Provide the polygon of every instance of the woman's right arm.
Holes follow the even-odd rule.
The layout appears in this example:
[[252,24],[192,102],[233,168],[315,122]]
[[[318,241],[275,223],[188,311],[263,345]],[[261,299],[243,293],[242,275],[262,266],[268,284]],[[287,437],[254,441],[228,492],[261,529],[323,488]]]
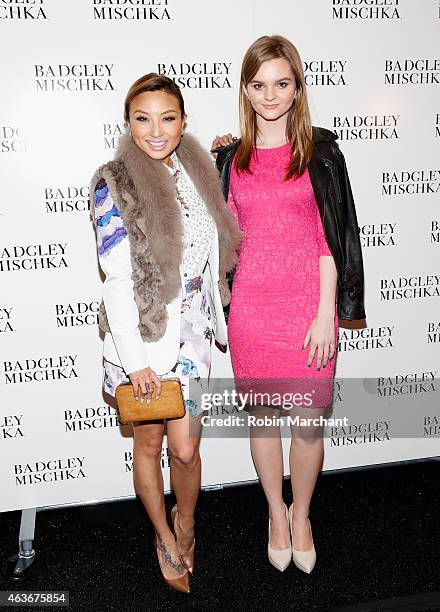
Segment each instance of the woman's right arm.
[[155,382],[160,391],[160,382],[155,373],[149,367],[147,351],[139,330],[139,314],[134,295],[130,249],[127,231],[124,225],[121,213],[109,190],[105,179],[101,178],[94,187],[93,201],[99,263],[105,275],[105,280],[103,290],[103,299],[109,325],[122,367],[128,374],[135,390],[135,396],[139,386],[144,395],[147,391],[146,383]]

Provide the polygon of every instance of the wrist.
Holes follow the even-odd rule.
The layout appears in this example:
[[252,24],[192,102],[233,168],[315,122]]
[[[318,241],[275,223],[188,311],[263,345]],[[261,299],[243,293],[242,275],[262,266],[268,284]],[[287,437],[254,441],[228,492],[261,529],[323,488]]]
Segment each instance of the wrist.
[[336,310],[335,309],[335,304],[321,304],[320,302],[317,312],[317,318],[322,319],[328,319],[333,320],[335,315]]

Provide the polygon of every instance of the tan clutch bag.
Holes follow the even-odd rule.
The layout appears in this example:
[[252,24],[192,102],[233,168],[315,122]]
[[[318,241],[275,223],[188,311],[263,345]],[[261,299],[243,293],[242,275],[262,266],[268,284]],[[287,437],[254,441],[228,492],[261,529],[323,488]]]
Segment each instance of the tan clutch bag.
[[162,382],[161,394],[157,400],[153,394],[149,406],[145,401],[142,403],[134,397],[133,387],[131,383],[120,385],[116,388],[116,396],[121,423],[156,420],[181,418],[186,414],[181,384],[178,378],[163,379]]

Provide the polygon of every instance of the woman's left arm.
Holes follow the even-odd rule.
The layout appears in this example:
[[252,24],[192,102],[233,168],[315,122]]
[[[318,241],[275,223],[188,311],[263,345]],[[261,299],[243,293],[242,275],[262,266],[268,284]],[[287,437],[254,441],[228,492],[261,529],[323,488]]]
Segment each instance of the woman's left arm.
[[333,257],[327,243],[318,207],[316,205],[315,210],[319,259],[320,293],[318,310],[307,332],[303,345],[305,350],[310,342],[310,349],[307,364],[309,368],[317,352],[316,366],[318,371],[321,367],[326,367],[328,360],[334,357],[336,344],[334,320],[336,308],[337,273]]

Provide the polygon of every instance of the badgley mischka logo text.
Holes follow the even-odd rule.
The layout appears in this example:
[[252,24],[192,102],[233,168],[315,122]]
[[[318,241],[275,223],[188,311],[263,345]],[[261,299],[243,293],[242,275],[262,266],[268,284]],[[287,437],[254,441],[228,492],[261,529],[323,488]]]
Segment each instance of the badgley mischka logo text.
[[400,195],[416,195],[435,194],[440,191],[440,170],[431,169],[433,170],[424,169],[424,170],[409,170],[390,172],[382,172],[382,190],[381,195],[389,196]]
[[0,153],[18,153],[26,151],[26,144],[21,136],[19,127],[13,126],[0,126]]
[[359,227],[359,231],[361,246],[365,248],[373,247],[396,246],[396,231],[397,223],[381,223],[379,224],[366,224]]
[[423,421],[424,428],[423,432],[425,437],[436,437],[440,436],[440,416],[434,415],[425,415]]
[[399,0],[331,0],[332,10],[332,19],[380,19],[385,20],[396,19],[400,19],[399,4]]
[[63,458],[40,460],[35,462],[22,464],[15,464],[14,469],[15,483],[17,486],[57,482],[87,477],[85,470],[85,457],[70,457],[68,458]]
[[93,18],[101,20],[148,20],[152,21],[163,20],[171,20],[169,4],[169,0],[93,0]]
[[435,137],[440,137],[440,113],[438,113],[436,114],[435,123]]
[[393,338],[393,334],[395,330],[395,325],[387,326],[372,327],[360,329],[346,329],[340,328],[338,335],[338,351],[365,350],[370,350],[394,347]]
[[16,331],[13,325],[13,316],[12,318],[13,308],[11,307],[0,307],[0,333],[12,332]]
[[23,246],[18,245],[7,247],[0,247],[0,272],[7,272],[23,270],[37,270],[67,268],[68,264],[66,256],[67,247],[67,243],[50,243],[48,244],[36,244]]
[[87,325],[97,325],[98,321],[99,301],[93,301],[91,302],[82,302],[70,304],[55,304],[55,310],[57,327],[75,327]]
[[437,391],[435,383],[437,371],[435,371],[410,373],[404,374],[399,374],[389,377],[379,377],[377,380],[377,397],[387,397],[399,395],[410,395],[428,393]]
[[34,65],[34,71],[36,87],[37,92],[57,92],[66,91],[70,92],[97,91],[114,91],[115,87],[112,78],[115,66],[114,64],[75,64],[71,65],[61,64],[56,65]]
[[390,437],[391,420],[379,420],[377,421],[367,422],[345,426],[330,427],[331,443],[332,447],[350,446],[354,444],[365,444],[378,442],[389,441]]
[[157,65],[157,70],[158,74],[167,76],[172,79],[182,88],[188,88],[192,89],[199,88],[210,88],[214,89],[225,88],[231,88],[232,86],[230,79],[231,75],[231,62],[200,62],[188,63],[180,62],[178,63],[161,63]]
[[430,226],[430,242],[440,244],[440,221],[438,220],[432,220]]
[[347,85],[346,73],[347,61],[345,60],[311,60],[303,62],[303,67],[306,85],[309,86],[343,86]]
[[440,321],[437,321],[433,322],[428,322],[427,331],[427,342],[428,344],[433,343],[440,343]]
[[103,123],[104,147],[105,150],[116,150],[119,145],[120,138],[125,132],[125,128],[123,124],[117,123]]
[[417,85],[440,84],[440,59],[389,59],[385,60],[385,72],[384,81],[386,85]]
[[343,386],[344,380],[342,379],[336,379],[335,377],[333,385],[333,404],[344,401],[343,400],[343,390],[344,392]]
[[45,382],[59,380],[67,380],[79,377],[78,368],[78,355],[64,355],[62,356],[45,356],[35,359],[26,359],[14,361],[3,361],[3,368],[4,380],[6,384],[15,384],[31,382]]
[[118,427],[120,423],[117,412],[113,407],[106,405],[95,408],[90,407],[82,409],[72,410],[64,410],[65,431],[70,432],[87,431],[114,427]]
[[[125,451],[124,456],[125,472],[133,472],[133,457],[131,451]],[[169,464],[170,460],[168,447],[163,447],[161,453],[161,457],[160,462],[162,468],[169,468]]]
[[15,414],[13,415],[7,415],[0,417],[0,441],[2,440],[13,439],[19,437],[24,437],[23,428],[23,414]]
[[44,202],[46,214],[47,213],[83,212],[90,209],[89,196],[89,186],[77,186],[55,187],[51,186],[44,188]]
[[386,140],[399,138],[398,129],[398,123],[401,115],[374,115],[333,116],[333,125],[334,131],[340,140]]
[[19,20],[27,19],[32,20],[41,19],[45,20],[47,17],[45,4],[45,0],[0,0],[0,19]]
[[419,276],[387,278],[380,279],[380,301],[400,299],[412,299],[436,297],[440,297],[440,276],[434,275]]

